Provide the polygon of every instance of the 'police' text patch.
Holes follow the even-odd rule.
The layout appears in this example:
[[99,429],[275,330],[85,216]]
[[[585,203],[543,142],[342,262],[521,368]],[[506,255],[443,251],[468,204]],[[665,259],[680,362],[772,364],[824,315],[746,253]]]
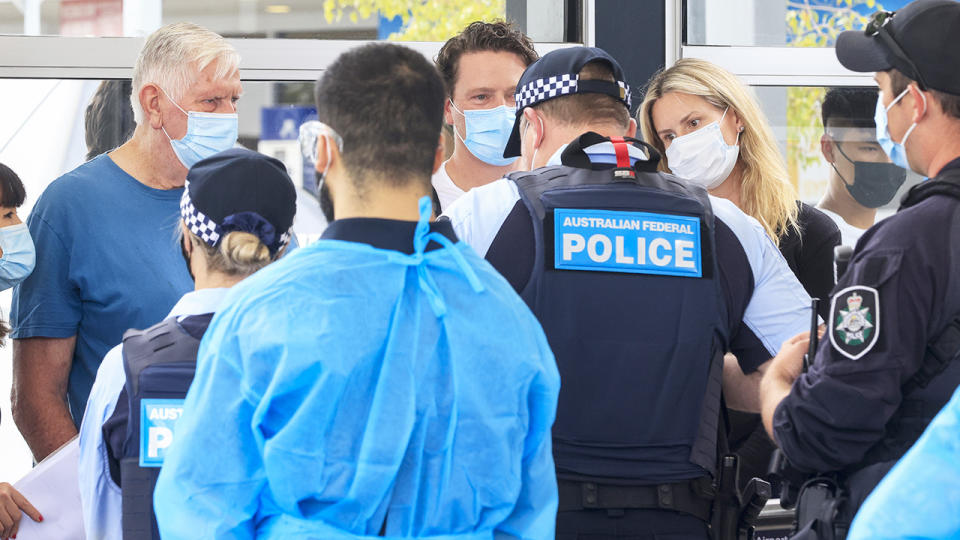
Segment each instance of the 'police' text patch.
[[880,330],[880,309],[879,294],[875,288],[864,286],[851,286],[834,294],[831,303],[829,330],[831,343],[836,350],[852,360],[857,360],[867,354],[877,342]]
[[174,426],[181,416],[183,409],[184,399],[141,399],[140,442],[139,463],[141,467],[161,467],[167,450],[173,440]]
[[642,212],[575,209],[558,209],[554,210],[554,268],[561,270],[577,270],[653,274],[702,278],[700,220],[694,217]]

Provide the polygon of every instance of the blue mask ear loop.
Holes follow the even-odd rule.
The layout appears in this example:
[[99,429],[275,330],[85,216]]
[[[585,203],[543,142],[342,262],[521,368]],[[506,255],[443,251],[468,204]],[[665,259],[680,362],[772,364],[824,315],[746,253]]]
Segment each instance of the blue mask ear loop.
[[413,241],[414,245],[413,264],[417,265],[418,275],[421,289],[426,293],[435,314],[438,318],[446,315],[446,306],[438,287],[423,262],[425,250],[430,241],[438,242],[454,257],[455,261],[469,282],[474,292],[479,293],[484,291],[484,287],[475,272],[469,265],[461,253],[448,238],[437,232],[429,232],[429,220],[432,213],[432,202],[429,197],[425,196],[419,200],[419,218]]

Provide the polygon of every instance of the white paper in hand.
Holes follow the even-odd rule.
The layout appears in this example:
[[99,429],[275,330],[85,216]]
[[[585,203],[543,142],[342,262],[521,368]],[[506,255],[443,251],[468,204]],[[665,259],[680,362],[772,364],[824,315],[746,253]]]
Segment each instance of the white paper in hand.
[[78,438],[75,438],[46,458],[16,483],[14,487],[43,515],[43,522],[38,523],[22,513],[17,540],[85,540],[78,483],[78,467],[79,447]]

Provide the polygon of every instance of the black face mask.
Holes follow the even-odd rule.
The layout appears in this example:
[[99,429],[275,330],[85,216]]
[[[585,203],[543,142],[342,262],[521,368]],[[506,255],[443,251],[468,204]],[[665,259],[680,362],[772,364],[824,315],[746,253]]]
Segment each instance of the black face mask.
[[853,161],[841,149],[837,141],[834,141],[834,146],[846,160],[854,164],[854,184],[849,183],[839,172],[834,164],[830,164],[840,177],[849,193],[857,203],[868,208],[878,208],[890,202],[906,178],[906,170],[892,163]]
[[323,173],[315,170],[315,174],[318,188],[318,197],[321,210],[325,217],[328,223],[334,222],[334,210],[333,203],[327,183],[324,180]]

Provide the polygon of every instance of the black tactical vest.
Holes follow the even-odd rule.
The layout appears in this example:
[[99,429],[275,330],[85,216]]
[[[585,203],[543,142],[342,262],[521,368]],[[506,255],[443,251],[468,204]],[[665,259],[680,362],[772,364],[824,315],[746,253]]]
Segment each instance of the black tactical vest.
[[125,387],[129,405],[129,417],[120,464],[122,493],[123,537],[127,539],[160,539],[153,509],[153,494],[165,450],[172,441],[173,425],[182,411],[182,404],[194,376],[200,339],[212,317],[213,313],[183,318],[179,323],[173,316],[143,331],[129,330],[124,335],[122,349],[126,380]]
[[[591,164],[582,148],[607,140],[590,132],[573,143],[563,152],[563,164],[510,175],[533,221],[536,251],[533,273],[521,295],[541,322],[556,358],[562,382],[553,439],[555,461],[560,479],[646,484],[681,481],[715,473],[723,352],[727,349],[726,308],[717,276],[713,213],[706,191],[656,171],[656,151],[648,149],[654,160],[613,165]],[[625,145],[617,150],[622,159],[626,154]]]

